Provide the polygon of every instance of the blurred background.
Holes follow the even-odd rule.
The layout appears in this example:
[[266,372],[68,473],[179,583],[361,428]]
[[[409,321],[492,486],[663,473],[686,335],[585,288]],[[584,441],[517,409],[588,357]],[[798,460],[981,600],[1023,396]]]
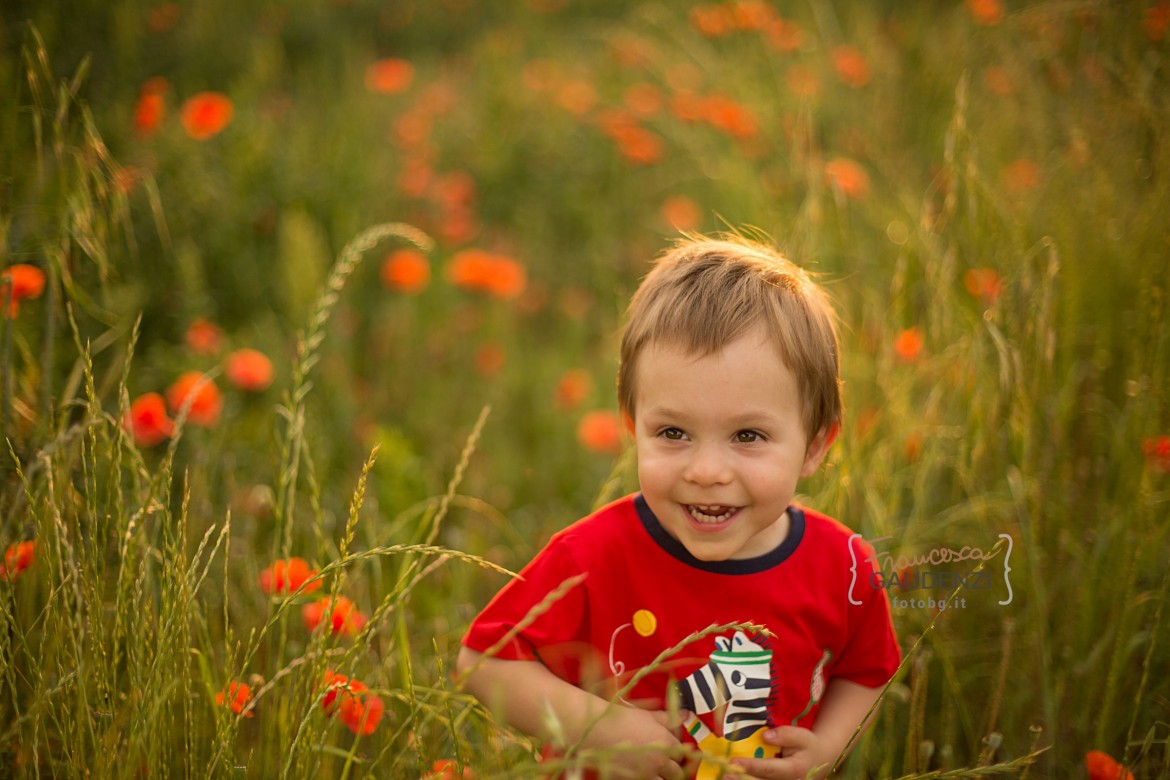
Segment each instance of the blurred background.
[[[894,606],[907,662],[847,771],[852,776],[897,776],[1017,762],[1035,777],[1107,777],[1087,755],[1101,749],[1142,777],[1170,776],[1170,633],[1165,615],[1170,451],[1165,300],[1170,264],[1167,39],[1170,4],[991,0],[849,3],[374,0],[6,2],[0,12],[0,267],[10,305],[0,325],[0,475],[6,563],[0,753],[21,773],[171,774],[418,777],[443,759],[483,776],[533,774],[532,744],[501,729],[450,684],[450,665],[466,624],[506,579],[486,563],[517,571],[555,530],[637,485],[614,399],[617,338],[626,301],[652,260],[684,231],[735,231],[772,243],[823,281],[841,313],[847,424],[824,469],[804,485],[802,500],[865,534],[903,574],[932,549],[1013,543],[1007,580],[1003,550],[990,564],[996,587],[948,610]],[[357,636],[307,630],[300,609],[321,595],[281,593],[270,566],[299,556],[370,622]],[[385,701],[386,718],[373,734],[351,734],[328,719],[313,691],[325,663],[362,679]],[[247,681],[256,699],[246,715],[222,704],[230,680]]]

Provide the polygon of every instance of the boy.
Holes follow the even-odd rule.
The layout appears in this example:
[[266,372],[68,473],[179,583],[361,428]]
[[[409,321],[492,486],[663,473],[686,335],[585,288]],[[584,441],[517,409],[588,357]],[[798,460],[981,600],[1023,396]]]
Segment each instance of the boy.
[[[803,272],[769,248],[736,238],[729,240],[686,239],[661,258],[633,296],[622,341],[617,392],[636,446],[640,493],[618,500],[556,534],[542,552],[492,600],[468,630],[458,664],[468,690],[512,725],[563,750],[573,745],[614,776],[682,778],[695,768],[684,756],[703,751],[697,778],[716,777],[730,765],[758,778],[823,777],[848,743],[900,662],[885,592],[869,586],[868,554],[848,528],[821,514],[790,505],[799,479],[815,473],[837,433],[841,415],[837,340],[829,303]],[[661,653],[679,647],[656,665]]]

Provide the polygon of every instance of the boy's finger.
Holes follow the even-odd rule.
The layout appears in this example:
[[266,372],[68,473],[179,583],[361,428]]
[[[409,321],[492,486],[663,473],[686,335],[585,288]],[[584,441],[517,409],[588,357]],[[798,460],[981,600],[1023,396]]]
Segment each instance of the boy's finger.
[[793,726],[781,726],[766,731],[763,735],[763,742],[774,746],[792,748],[801,748],[810,744],[813,739],[812,731],[804,728]]

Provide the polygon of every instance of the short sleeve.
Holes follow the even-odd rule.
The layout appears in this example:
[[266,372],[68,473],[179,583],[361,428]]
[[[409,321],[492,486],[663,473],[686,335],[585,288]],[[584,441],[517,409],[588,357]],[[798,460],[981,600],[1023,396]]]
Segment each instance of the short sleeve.
[[587,631],[587,590],[584,583],[585,576],[559,536],[554,536],[553,540],[512,580],[499,591],[473,622],[463,640],[463,644],[473,650],[507,660],[541,660],[542,650],[572,646],[582,641]]
[[885,685],[896,671],[901,659],[901,654],[892,623],[889,599],[884,589],[871,587],[871,575],[876,569],[873,550],[860,539],[850,539],[856,564],[856,579],[851,578],[848,600],[848,624],[849,636],[840,656],[829,670],[833,678],[843,678],[867,687],[877,687]]

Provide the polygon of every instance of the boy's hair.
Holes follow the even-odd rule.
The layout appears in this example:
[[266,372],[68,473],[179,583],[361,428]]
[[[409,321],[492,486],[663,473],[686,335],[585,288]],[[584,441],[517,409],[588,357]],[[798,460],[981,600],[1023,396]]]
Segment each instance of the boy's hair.
[[808,439],[840,422],[842,410],[835,314],[825,294],[805,272],[770,247],[735,236],[718,239],[689,235],[658,259],[631,299],[621,345],[617,392],[623,411],[634,417],[636,392],[635,381],[638,358],[649,344],[672,344],[699,356],[714,353],[756,326],[761,324],[783,363],[795,375],[800,390],[802,419]]

